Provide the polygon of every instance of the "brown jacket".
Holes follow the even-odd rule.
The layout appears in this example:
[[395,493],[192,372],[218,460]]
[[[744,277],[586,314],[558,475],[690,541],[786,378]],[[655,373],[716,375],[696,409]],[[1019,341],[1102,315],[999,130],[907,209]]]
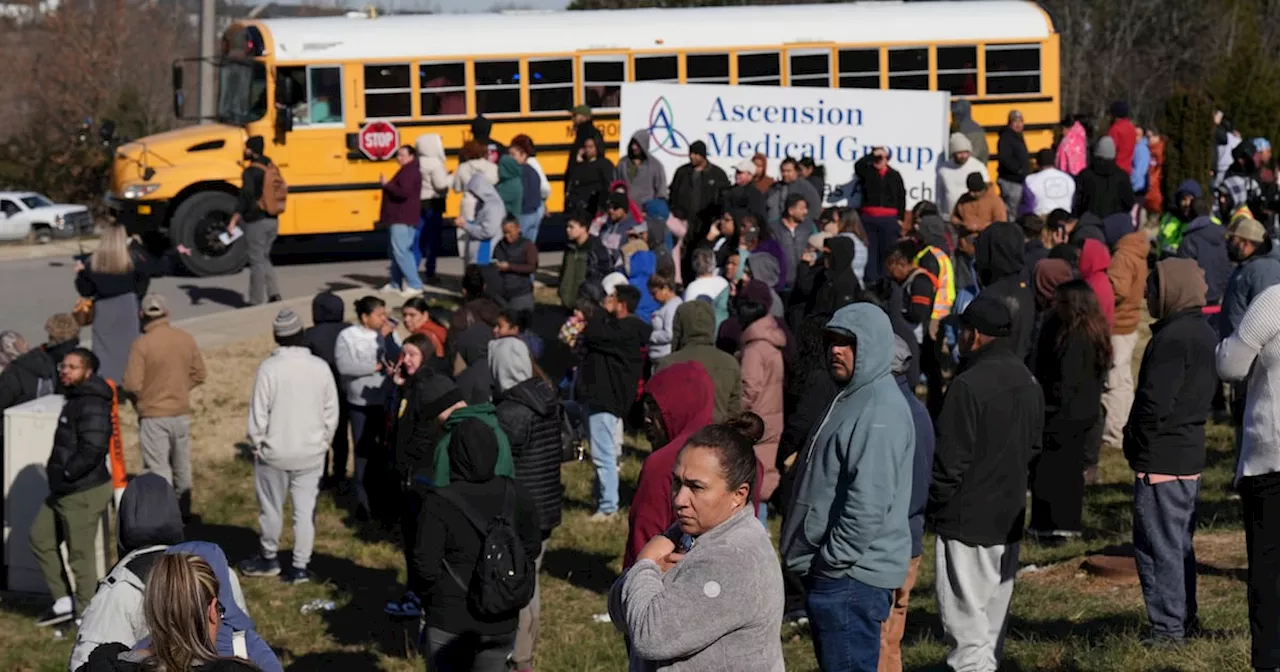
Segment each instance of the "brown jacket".
[[124,390],[135,397],[138,414],[143,418],[161,418],[187,415],[191,412],[189,394],[192,388],[205,381],[206,371],[202,357],[193,337],[186,332],[171,326],[167,318],[160,318],[145,324],[143,335],[135,340],[131,348],[124,377]]
[[1124,236],[1118,241],[1112,257],[1108,273],[1116,297],[1115,320],[1112,332],[1115,336],[1135,333],[1141,320],[1141,311],[1148,275],[1147,257],[1150,245],[1144,232],[1138,231]]
[[745,330],[742,337],[743,347],[738,354],[742,369],[742,408],[761,417],[765,426],[763,437],[755,446],[755,454],[765,470],[759,490],[761,501],[767,500],[779,484],[780,476],[776,464],[776,456],[783,426],[783,389],[785,373],[782,351],[788,341],[786,335],[775,319],[767,316],[757,320]]
[[990,223],[1008,221],[1007,207],[995,188],[988,186],[980,196],[975,198],[969,193],[964,194],[957,203],[952,219],[954,223],[971,233],[981,233]]

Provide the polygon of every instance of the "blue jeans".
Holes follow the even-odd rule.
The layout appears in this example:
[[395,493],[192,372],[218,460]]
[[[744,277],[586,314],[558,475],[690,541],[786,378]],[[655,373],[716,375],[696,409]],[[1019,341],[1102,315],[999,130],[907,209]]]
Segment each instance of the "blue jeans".
[[545,204],[532,213],[523,214],[518,217],[521,234],[525,238],[537,244],[537,238],[541,222],[545,214]]
[[588,419],[591,449],[591,458],[596,471],[595,495],[598,513],[610,514],[618,511],[618,475],[616,449],[620,438],[620,417],[607,412],[592,409]]
[[442,217],[442,211],[429,207],[423,207],[421,225],[416,231],[413,249],[415,255],[416,267],[421,267],[421,262],[426,259],[425,276],[430,277],[436,275],[437,259],[442,243],[441,239],[443,226]]
[[1175,480],[1152,485],[1141,479],[1134,479],[1133,533],[1136,561],[1144,599],[1154,635],[1174,639],[1184,639],[1188,629],[1197,623],[1196,562],[1192,541],[1196,523],[1196,508],[1200,486],[1200,480]]
[[816,656],[821,670],[856,672],[877,672],[882,624],[890,616],[893,590],[874,587],[849,578],[831,579],[811,575],[805,579],[806,591],[806,609],[809,617]]
[[390,224],[390,284],[399,286],[403,280],[411,290],[423,290],[423,288],[414,254],[415,228],[409,224]]

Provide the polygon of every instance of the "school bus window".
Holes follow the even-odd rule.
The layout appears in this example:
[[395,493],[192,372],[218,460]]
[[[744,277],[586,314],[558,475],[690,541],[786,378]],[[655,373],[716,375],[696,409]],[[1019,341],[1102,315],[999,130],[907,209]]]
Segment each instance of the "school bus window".
[[661,55],[659,56],[636,56],[634,60],[635,64],[635,81],[668,82],[674,83],[678,81],[678,55]]
[[292,81],[293,95],[292,99],[286,99],[286,92],[279,86],[276,90],[276,100],[277,104],[288,110],[293,119],[294,127],[310,125],[309,101],[307,79],[307,66],[298,66],[296,67],[277,67],[277,77],[286,78]]
[[420,107],[422,116],[450,116],[466,114],[466,88],[465,65],[460,62],[419,64]]
[[518,113],[520,109],[520,86],[519,63],[514,61],[476,61],[474,65],[475,71],[475,97],[477,114],[496,113]]
[[880,89],[880,55],[878,49],[845,49],[838,52],[839,82],[839,88],[857,88]]
[[830,67],[830,52],[826,50],[819,51],[795,51],[789,52],[789,85],[795,87],[829,87]]
[[737,78],[738,84],[745,85],[776,86],[781,85],[781,68],[780,55],[776,52],[739,52],[737,56],[738,69]]
[[987,45],[985,54],[986,68],[986,93],[990,95],[1029,93],[1039,93],[1041,89],[1040,64],[1040,46],[1033,44],[1022,44],[1018,45]]
[[593,108],[611,109],[619,107],[621,95],[621,83],[625,81],[627,66],[625,57],[583,59],[583,103]]
[[687,54],[686,59],[686,81],[692,83],[729,84],[729,61],[728,54]]
[[889,49],[888,54],[889,88],[894,89],[919,90],[928,90],[929,82],[928,48],[907,48],[905,49]]
[[946,47],[938,46],[937,51],[937,90],[948,91],[955,95],[974,95],[978,94],[977,79],[977,46],[952,46]]
[[554,60],[529,60],[529,66],[530,112],[562,112],[573,107],[573,59],[556,59]]
[[364,66],[365,88],[365,100],[366,118],[391,118],[408,117],[412,116],[410,73],[409,64],[397,65],[368,65]]

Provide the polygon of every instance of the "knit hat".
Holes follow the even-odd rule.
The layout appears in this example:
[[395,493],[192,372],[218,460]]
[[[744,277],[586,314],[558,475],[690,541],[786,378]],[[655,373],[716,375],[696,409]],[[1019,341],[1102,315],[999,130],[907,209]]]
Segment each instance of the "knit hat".
[[973,172],[968,175],[966,179],[966,186],[969,191],[974,192],[980,191],[986,188],[986,180],[983,174],[979,172]]
[[576,115],[584,116],[588,118],[591,118],[593,114],[590,106],[586,105],[578,105],[570,108],[570,113]]
[[735,164],[735,171],[754,175],[756,170],[755,164],[751,159],[747,158],[742,160]]
[[274,319],[273,324],[273,333],[278,338],[292,336],[302,332],[303,328],[303,321],[293,309],[285,308],[280,311]]
[[1103,136],[1097,143],[1095,147],[1094,156],[1106,160],[1115,160],[1117,155],[1117,151],[1114,140],[1109,136]]
[[971,141],[963,133],[955,132],[950,135],[949,146],[949,151],[952,156],[962,152],[972,153],[973,149]]
[[78,337],[80,330],[80,326],[75,317],[68,313],[59,313],[50,317],[45,324],[45,329],[50,343],[62,343]]
[[607,203],[609,209],[620,209],[625,210],[629,209],[629,198],[624,194],[615,192],[608,194]]
[[1125,101],[1116,101],[1111,104],[1110,110],[1113,117],[1118,118],[1128,118],[1130,115],[1130,109],[1129,104]]
[[894,342],[893,356],[891,364],[891,372],[896,376],[906,374],[910,369],[910,365],[912,357],[909,345],[900,336],[894,335]]
[[963,325],[971,328],[982,334],[994,337],[1005,337],[1010,335],[1012,328],[1012,318],[1008,307],[1000,300],[990,297],[980,295],[970,302],[961,315],[961,321]]
[[611,296],[615,294],[617,286],[627,284],[629,284],[627,277],[622,272],[613,272],[608,275],[602,280],[602,284],[605,290],[606,295]]
[[1263,225],[1252,218],[1245,217],[1236,220],[1228,227],[1228,236],[1234,237],[1249,241],[1256,243],[1262,243],[1266,237],[1266,231]]
[[262,155],[265,150],[265,142],[263,136],[252,136],[247,139],[245,146],[249,151],[256,155]]
[[498,391],[503,392],[533,377],[532,359],[526,344],[517,337],[505,337],[490,341],[488,345],[488,364],[492,378]]
[[142,314],[147,317],[162,317],[167,314],[167,307],[163,296],[155,293],[148,293],[142,300],[140,305]]
[[1251,141],[1254,147],[1255,152],[1267,151],[1271,149],[1271,145],[1267,139],[1263,137],[1258,137]]
[[690,155],[698,155],[705,158],[707,154],[707,147],[705,141],[698,140],[691,143],[689,150]]

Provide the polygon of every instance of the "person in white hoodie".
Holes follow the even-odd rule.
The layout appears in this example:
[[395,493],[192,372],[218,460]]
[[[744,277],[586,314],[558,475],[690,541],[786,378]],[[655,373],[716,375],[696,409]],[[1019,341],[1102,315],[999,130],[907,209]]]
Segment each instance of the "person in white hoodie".
[[358,502],[364,515],[370,511],[368,495],[364,484],[365,472],[372,453],[376,453],[381,447],[388,387],[389,364],[399,358],[399,347],[392,335],[396,324],[387,318],[385,302],[374,296],[366,296],[354,302],[358,323],[345,328],[339,333],[335,346],[335,364],[348,402],[352,436],[355,447],[355,486]]
[[314,512],[326,455],[337,427],[338,413],[337,390],[327,363],[310,352],[303,335],[303,321],[293,310],[285,308],[278,313],[273,323],[273,331],[277,347],[258,369],[250,404],[247,430],[255,460],[255,486],[260,509],[260,552],[258,556],[244,561],[239,568],[242,575],[254,577],[281,575],[281,567],[277,559],[286,494],[293,502],[294,546],[291,567],[282,574],[284,582],[295,584],[309,582],[307,570],[315,537]]
[[[468,141],[461,149],[459,157],[460,162],[451,188],[462,195],[459,216],[456,221],[459,253],[470,263],[479,263],[488,249],[481,249],[483,244],[501,235],[501,222],[505,209],[495,187],[498,181],[498,167],[487,159],[487,148],[476,141]],[[483,206],[486,202],[495,205],[484,212]]]
[[1017,215],[1034,214],[1043,218],[1058,209],[1070,212],[1073,208],[1076,185],[1075,177],[1055,167],[1056,152],[1047,148],[1036,153],[1037,171],[1026,178],[1024,191]]
[[938,168],[937,185],[938,197],[937,201],[944,214],[944,219],[950,218],[960,198],[969,191],[965,183],[969,174],[976,172],[986,173],[986,167],[972,154],[973,150],[972,143],[965,134],[957,132],[951,134],[949,142],[949,158]]
[[441,136],[437,134],[425,134],[416,140],[420,173],[422,178],[421,195],[422,219],[414,241],[413,252],[420,268],[424,257],[426,261],[424,279],[431,281],[436,280],[436,260],[441,247],[442,224],[447,195],[453,180],[446,167],[446,155]]

